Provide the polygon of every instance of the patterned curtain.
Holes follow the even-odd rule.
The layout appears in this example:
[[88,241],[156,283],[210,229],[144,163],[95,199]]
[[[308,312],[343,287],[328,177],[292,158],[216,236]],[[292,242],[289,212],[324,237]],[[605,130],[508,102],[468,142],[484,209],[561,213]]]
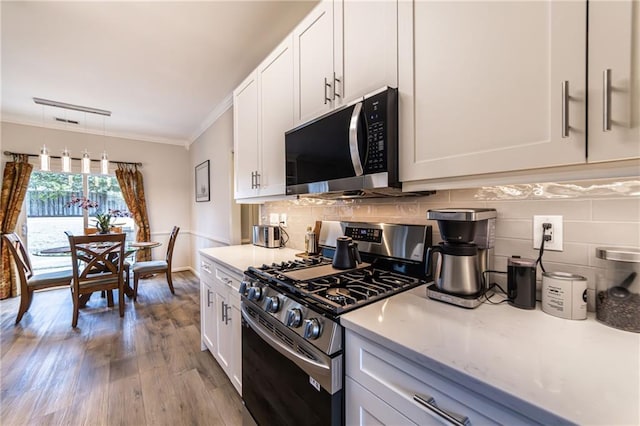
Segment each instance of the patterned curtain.
[[[143,185],[143,176],[136,165],[118,163],[116,172],[115,173],[125,201],[138,229],[136,236],[136,241],[150,241],[151,236]],[[144,261],[151,260],[151,255],[150,250],[138,250],[136,253],[136,261]]]
[[[28,163],[28,156],[15,154],[12,162],[6,162],[4,171],[1,196],[0,201],[0,224],[2,233],[9,233],[14,232],[15,228],[27,190],[28,185],[33,166]],[[2,279],[0,283],[0,299],[5,299],[12,296],[18,296],[20,291],[16,276],[12,272],[9,250],[0,241],[1,265],[0,275]]]

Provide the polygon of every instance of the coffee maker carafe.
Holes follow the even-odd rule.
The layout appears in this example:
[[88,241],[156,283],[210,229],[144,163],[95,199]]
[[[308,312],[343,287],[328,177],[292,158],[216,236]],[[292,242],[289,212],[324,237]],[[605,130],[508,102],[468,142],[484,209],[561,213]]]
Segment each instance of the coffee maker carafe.
[[[447,208],[441,209],[428,210],[427,219],[437,221],[441,236],[443,241],[438,245],[430,248],[427,254],[428,270],[434,272],[434,280],[437,290],[450,295],[473,298],[482,294],[484,290],[483,281],[483,274],[488,268],[488,250],[494,247],[495,239],[495,222],[497,214],[496,209],[480,208]],[[437,256],[439,260],[434,267],[434,260]]]

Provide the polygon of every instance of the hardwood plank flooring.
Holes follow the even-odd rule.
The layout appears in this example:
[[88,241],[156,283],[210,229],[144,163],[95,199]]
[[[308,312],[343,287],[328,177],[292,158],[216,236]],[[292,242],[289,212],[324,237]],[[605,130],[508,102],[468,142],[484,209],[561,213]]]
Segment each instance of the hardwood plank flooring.
[[72,304],[69,289],[57,289],[35,293],[32,305],[19,324],[14,325],[19,303],[18,298],[0,301],[0,425],[211,425],[234,426],[242,424],[242,402],[226,375],[208,351],[200,352],[199,282],[190,271],[172,274],[176,295],[171,295],[163,275],[141,281],[137,303],[125,296],[125,317],[119,318],[117,304],[112,308],[96,293],[80,312],[77,329],[71,328]]

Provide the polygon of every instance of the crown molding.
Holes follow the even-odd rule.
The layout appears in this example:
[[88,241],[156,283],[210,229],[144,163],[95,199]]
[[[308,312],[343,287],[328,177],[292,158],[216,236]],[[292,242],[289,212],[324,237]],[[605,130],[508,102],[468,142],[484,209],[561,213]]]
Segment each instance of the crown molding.
[[188,143],[187,149],[193,142],[197,139],[210,127],[233,105],[233,95],[231,92],[206,118],[199,127],[198,131],[193,134]]

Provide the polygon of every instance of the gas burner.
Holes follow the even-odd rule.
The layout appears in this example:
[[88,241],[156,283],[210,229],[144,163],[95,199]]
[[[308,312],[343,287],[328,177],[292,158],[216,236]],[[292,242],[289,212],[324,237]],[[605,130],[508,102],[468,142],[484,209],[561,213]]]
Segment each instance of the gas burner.
[[340,287],[335,288],[329,288],[326,292],[325,297],[330,300],[341,305],[344,305],[357,302],[356,298],[352,297],[349,289]]

